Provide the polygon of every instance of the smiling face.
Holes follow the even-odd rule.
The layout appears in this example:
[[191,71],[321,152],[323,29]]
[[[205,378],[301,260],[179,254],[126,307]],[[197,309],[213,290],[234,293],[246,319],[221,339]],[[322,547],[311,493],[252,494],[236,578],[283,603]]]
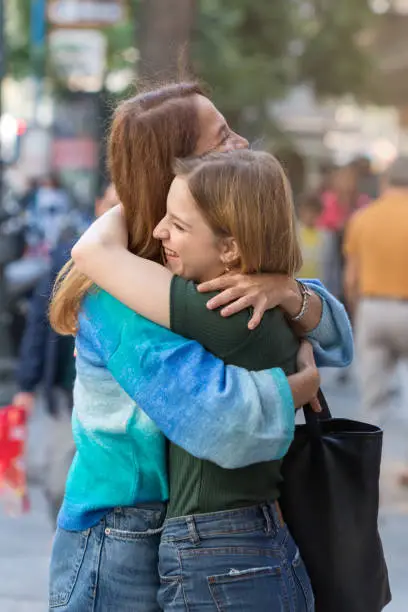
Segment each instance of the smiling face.
[[161,240],[167,262],[167,266],[174,274],[199,282],[211,279],[223,274],[229,261],[236,258],[236,245],[234,239],[217,236],[209,226],[200,212],[192,196],[185,178],[176,176],[171,186],[167,200],[167,214],[157,226],[154,231],[154,237]]
[[194,154],[200,156],[212,152],[225,152],[240,149],[248,148],[249,145],[246,139],[232,131],[224,117],[209,99],[201,95],[196,95],[196,102],[200,129],[200,133]]
[[[153,236],[162,242],[167,266],[173,273],[198,282],[213,278],[224,273],[229,261],[237,259],[237,249],[235,241],[231,238],[220,237],[215,234],[200,212],[188,187],[186,179],[182,177],[176,177],[171,185],[167,200],[167,214],[155,228]],[[231,130],[224,117],[209,99],[201,95],[196,95],[196,104],[200,129],[194,155],[199,156],[214,152],[225,152],[241,149],[247,149],[249,145],[247,140]]]

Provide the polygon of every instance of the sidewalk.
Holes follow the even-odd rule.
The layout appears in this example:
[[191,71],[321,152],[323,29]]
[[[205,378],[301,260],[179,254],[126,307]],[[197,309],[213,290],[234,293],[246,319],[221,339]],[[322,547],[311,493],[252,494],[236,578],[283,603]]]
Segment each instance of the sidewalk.
[[[44,500],[38,485],[31,488],[31,512],[23,517],[10,518],[0,513],[0,612],[45,612],[47,608],[47,582],[49,555],[51,550],[52,532]],[[408,555],[408,492],[401,491],[396,484],[396,476],[403,462],[408,443],[405,431],[399,422],[390,422],[384,441],[384,451],[382,497],[382,505],[380,513],[380,526],[389,570],[394,601],[386,608],[387,612],[406,612],[408,608],[408,581],[407,577]],[[325,379],[325,389],[333,414],[356,418],[356,409],[358,402],[356,388],[353,382],[341,387],[333,380],[333,373],[329,372]],[[32,477],[41,472],[44,435],[42,424],[41,409],[31,423],[31,471]]]

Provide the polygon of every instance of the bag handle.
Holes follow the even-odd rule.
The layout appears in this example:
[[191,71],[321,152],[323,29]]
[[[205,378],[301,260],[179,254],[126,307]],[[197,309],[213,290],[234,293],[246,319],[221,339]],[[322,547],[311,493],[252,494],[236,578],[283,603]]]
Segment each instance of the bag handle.
[[321,413],[314,412],[310,404],[306,404],[303,408],[306,423],[310,431],[316,435],[320,435],[321,430],[320,426],[320,422],[328,419],[332,418],[331,412],[326,399],[320,387],[317,396],[319,401],[322,409]]

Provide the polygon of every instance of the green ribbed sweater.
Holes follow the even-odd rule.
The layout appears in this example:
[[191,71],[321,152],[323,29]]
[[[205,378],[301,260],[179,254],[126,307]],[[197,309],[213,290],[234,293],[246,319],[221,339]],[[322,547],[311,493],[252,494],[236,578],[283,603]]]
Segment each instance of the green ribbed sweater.
[[[286,321],[282,311],[277,308],[267,312],[256,330],[249,331],[247,326],[250,315],[248,310],[225,319],[217,312],[207,310],[206,305],[212,294],[199,294],[194,283],[174,276],[171,289],[171,329],[178,334],[198,341],[209,351],[226,363],[255,371],[280,366],[287,376],[296,371],[296,356],[300,343]],[[208,461],[197,459],[178,446],[170,443],[169,454],[169,466],[170,496],[167,518],[195,514],[213,512],[248,506],[277,499],[279,492],[278,487],[280,480],[280,461],[267,462],[233,470],[224,469]],[[222,415],[219,415],[219,426],[222,427]]]

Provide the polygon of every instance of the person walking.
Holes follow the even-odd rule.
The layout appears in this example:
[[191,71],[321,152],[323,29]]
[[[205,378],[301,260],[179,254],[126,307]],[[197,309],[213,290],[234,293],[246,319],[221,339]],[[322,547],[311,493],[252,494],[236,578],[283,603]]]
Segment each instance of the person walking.
[[[346,262],[344,282],[346,298],[350,309],[356,313],[355,320],[358,359],[363,408],[368,419],[378,425],[383,425],[391,395],[391,387],[398,362],[408,359],[408,157],[400,157],[391,166],[387,175],[387,186],[381,197],[367,209],[358,212],[351,220],[346,233],[344,248]],[[408,484],[408,470],[401,477],[402,484]],[[403,403],[407,405],[408,395],[403,392]]]

